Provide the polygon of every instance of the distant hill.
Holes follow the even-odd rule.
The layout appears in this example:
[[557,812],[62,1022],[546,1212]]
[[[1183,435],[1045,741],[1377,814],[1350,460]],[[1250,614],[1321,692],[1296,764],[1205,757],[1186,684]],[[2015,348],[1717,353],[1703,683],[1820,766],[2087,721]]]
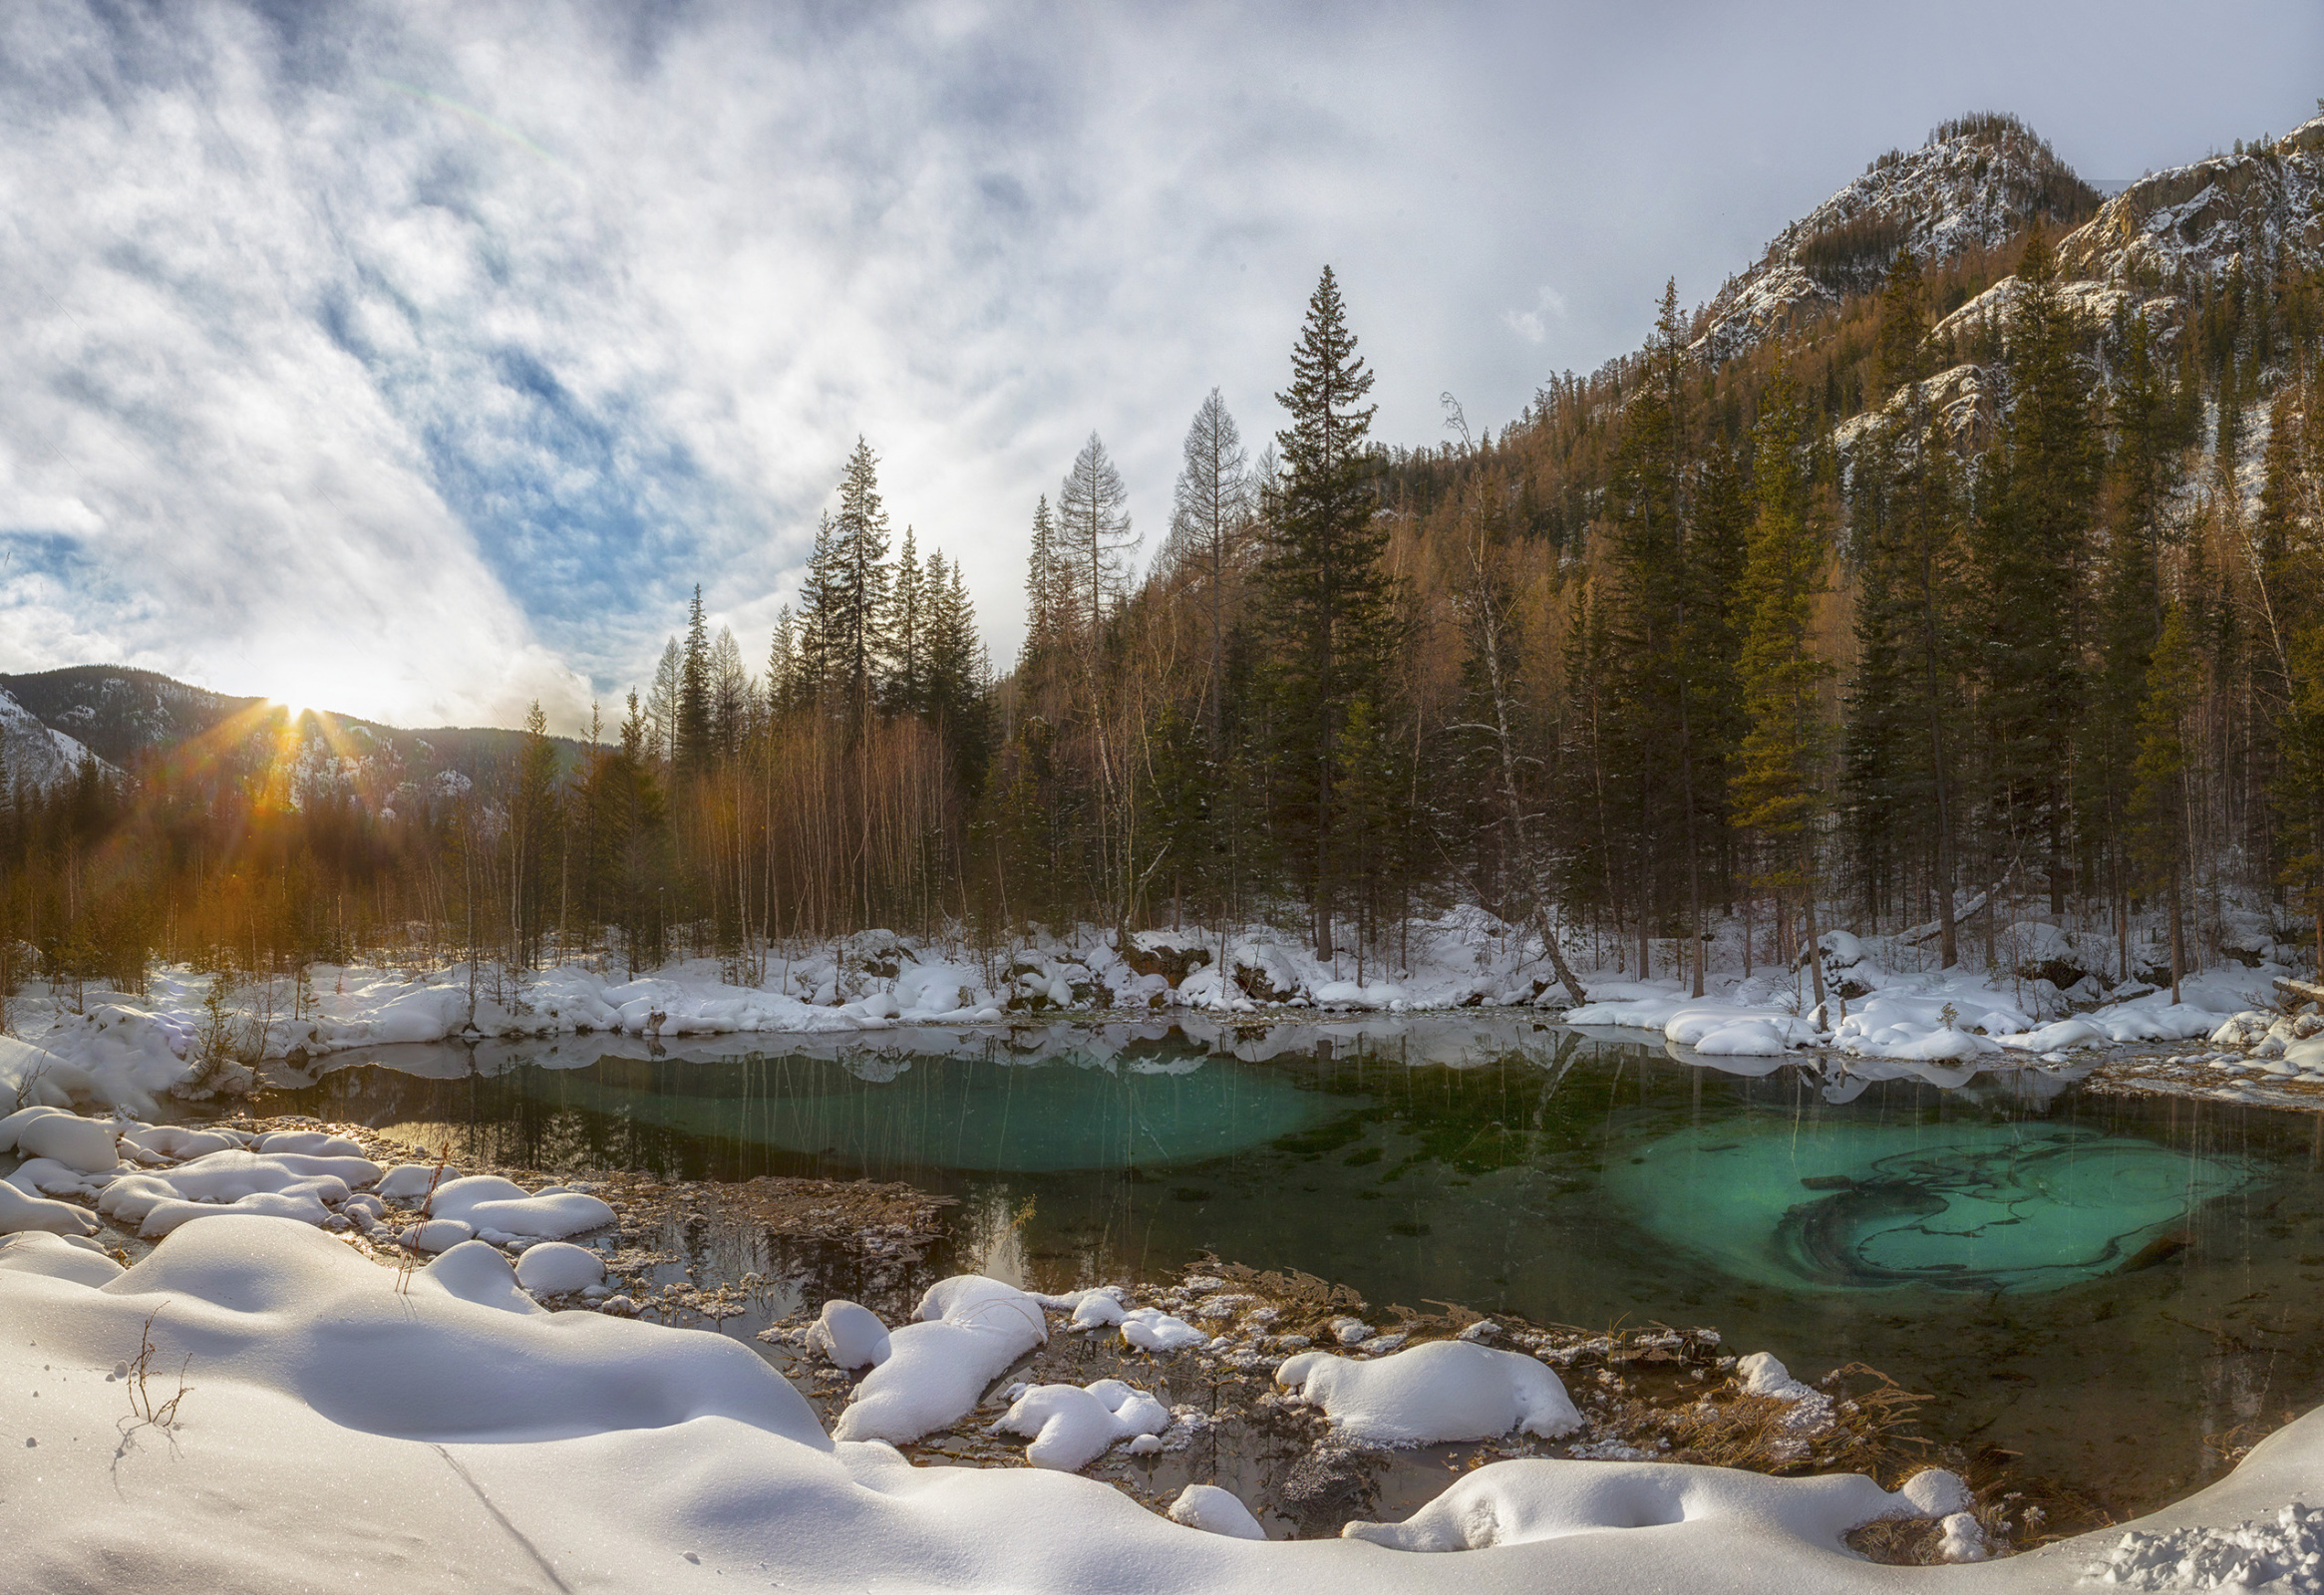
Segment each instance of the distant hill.
[[[0,675],[0,737],[6,738],[11,770],[45,789],[78,769],[84,748],[115,768],[132,769],[146,759],[169,756],[196,739],[222,739],[227,748],[247,755],[261,741],[278,746],[288,729],[287,710],[262,698],[221,695],[148,670],[119,666],[76,666],[35,673]],[[297,728],[298,751],[290,756],[300,788],[341,785],[384,803],[405,783],[436,783],[449,773],[473,783],[517,754],[524,734],[503,728],[402,728],[341,714],[307,712]],[[571,738],[552,738],[566,770],[577,764],[581,746]]]

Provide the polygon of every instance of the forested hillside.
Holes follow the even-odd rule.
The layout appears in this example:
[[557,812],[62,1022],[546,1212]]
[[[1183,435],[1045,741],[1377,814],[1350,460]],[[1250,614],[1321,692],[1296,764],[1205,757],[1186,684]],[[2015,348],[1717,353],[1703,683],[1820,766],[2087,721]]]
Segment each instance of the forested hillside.
[[154,956],[266,966],[386,944],[492,951],[518,962],[589,947],[642,967],[678,949],[719,952],[747,974],[771,944],[878,926],[1001,942],[1033,922],[1139,927],[1264,920],[1392,966],[1411,918],[1467,903],[1549,929],[1574,963],[1694,978],[1715,925],[1750,958],[1783,962],[1820,929],[1918,930],[1936,963],[1995,961],[1995,929],[2032,913],[2113,933],[2101,978],[2165,977],[2217,953],[2230,901],[2324,930],[2324,437],[2317,366],[2324,231],[2324,120],[2135,183],[2103,204],[2022,123],[1988,115],[1946,125],[1921,152],[1889,154],[1691,314],[1673,284],[1639,284],[1646,346],[1586,376],[1558,375],[1508,427],[1475,433],[1450,395],[1445,440],[1395,448],[1374,437],[1360,314],[1326,269],[1289,344],[1277,413],[1236,420],[1214,392],[1192,416],[1167,530],[1130,526],[1123,481],[1096,435],[1027,517],[1028,640],[1015,661],[985,658],[957,566],[887,520],[868,444],[848,461],[801,596],[759,667],[694,611],[655,677],[564,761],[539,726],[463,781],[292,783],[340,731],[289,727],[265,758],[219,758],[207,732],[45,796],[19,781],[0,819],[0,945],[29,944],[45,968],[134,981]]

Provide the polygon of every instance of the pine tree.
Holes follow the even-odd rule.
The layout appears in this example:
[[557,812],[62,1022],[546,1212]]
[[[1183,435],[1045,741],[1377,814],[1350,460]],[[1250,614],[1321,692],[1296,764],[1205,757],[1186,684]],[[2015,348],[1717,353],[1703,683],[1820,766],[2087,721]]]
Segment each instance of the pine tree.
[[[1749,724],[1735,786],[1739,821],[1770,844],[1769,884],[1801,901],[1808,946],[1819,948],[1817,832],[1825,804],[1824,770],[1829,736],[1820,695],[1833,667],[1813,650],[1811,628],[1828,549],[1815,502],[1804,411],[1796,384],[1785,374],[1763,389],[1755,440],[1757,506],[1742,594],[1747,623],[1741,666]],[[1816,1005],[1825,1004],[1821,954],[1810,957]]]
[[1333,955],[1335,788],[1339,772],[1337,742],[1355,700],[1374,693],[1394,631],[1389,576],[1380,564],[1388,533],[1374,518],[1373,463],[1367,441],[1374,408],[1360,404],[1375,379],[1360,359],[1335,276],[1327,265],[1310,300],[1288,389],[1276,396],[1290,415],[1290,426],[1277,435],[1284,475],[1266,502],[1268,545],[1260,567],[1267,627],[1273,640],[1278,760],[1284,771],[1286,817],[1305,854],[1318,958]]

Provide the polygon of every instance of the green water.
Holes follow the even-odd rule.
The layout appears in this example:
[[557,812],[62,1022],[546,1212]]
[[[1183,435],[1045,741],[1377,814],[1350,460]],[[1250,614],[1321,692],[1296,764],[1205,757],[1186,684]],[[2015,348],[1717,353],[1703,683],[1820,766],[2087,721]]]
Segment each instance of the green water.
[[1607,1192],[1648,1232],[1741,1280],[1808,1289],[1894,1289],[1916,1286],[1989,1293],[2051,1290],[2156,1263],[2207,1202],[2261,1180],[2266,1165],[2246,1157],[2188,1152],[2150,1140],[2042,1121],[1901,1123],[1840,1119],[1800,1126],[1761,1121],[1689,1127],[1656,1137],[1645,1160],[1620,1166],[1606,1181]]
[[1737,1352],[1767,1349],[1810,1375],[1857,1359],[1930,1396],[1937,1437],[2014,1459],[2125,1510],[2169,1498],[2216,1471],[2217,1437],[2324,1401],[2324,1119],[2217,1103],[2093,1097],[2056,1078],[2010,1071],[1951,1090],[1919,1079],[1833,1080],[1798,1063],[1736,1076],[1650,1048],[1524,1022],[1430,1020],[1284,1030],[1061,1027],[1012,1033],[915,1031],[759,1051],[699,1043],[669,1056],[616,1037],[517,1047],[402,1049],[339,1059],[311,1085],[288,1083],[256,1107],[360,1120],[472,1159],[554,1171],[619,1166],[711,1179],[775,1173],[903,1179],[962,1199],[952,1243],[930,1266],[980,1269],[1039,1288],[1172,1273],[1204,1253],[1344,1281],[1378,1304],[1444,1301],[1579,1326],[1656,1322],[1718,1327]]

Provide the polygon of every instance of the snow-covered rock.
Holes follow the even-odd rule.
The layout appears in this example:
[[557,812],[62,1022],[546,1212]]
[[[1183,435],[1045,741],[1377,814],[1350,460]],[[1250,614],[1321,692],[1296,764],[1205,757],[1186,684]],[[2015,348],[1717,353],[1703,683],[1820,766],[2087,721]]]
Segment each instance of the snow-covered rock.
[[1264,1529],[1240,1498],[1219,1486],[1204,1484],[1188,1484],[1172,1502],[1166,1513],[1170,1520],[1211,1533],[1247,1540],[1267,1539]]
[[930,1286],[916,1309],[914,1322],[889,1333],[890,1355],[857,1385],[854,1401],[840,1414],[831,1432],[835,1439],[881,1439],[900,1444],[952,1424],[972,1410],[986,1387],[1017,1359],[1047,1341],[1047,1325],[1040,1305],[1020,1290],[995,1280],[972,1275],[949,1278]]
[[826,1303],[808,1336],[808,1345],[840,1369],[872,1368],[886,1361],[891,1354],[891,1340],[887,1330],[874,1313],[854,1302],[834,1299]]
[[1515,1432],[1555,1438],[1579,1427],[1580,1417],[1555,1373],[1533,1358],[1457,1340],[1426,1343],[1365,1363],[1314,1350],[1292,1356],[1275,1371],[1276,1383],[1324,1412],[1337,1433],[1347,1439],[1377,1445],[1406,1445],[1494,1437]]
[[1121,1440],[1162,1434],[1171,1424],[1170,1412],[1147,1392],[1111,1378],[1084,1386],[1049,1384],[1034,1386],[1017,1399],[995,1427],[1001,1432],[1030,1437],[1026,1457],[1036,1466],[1076,1472]]

